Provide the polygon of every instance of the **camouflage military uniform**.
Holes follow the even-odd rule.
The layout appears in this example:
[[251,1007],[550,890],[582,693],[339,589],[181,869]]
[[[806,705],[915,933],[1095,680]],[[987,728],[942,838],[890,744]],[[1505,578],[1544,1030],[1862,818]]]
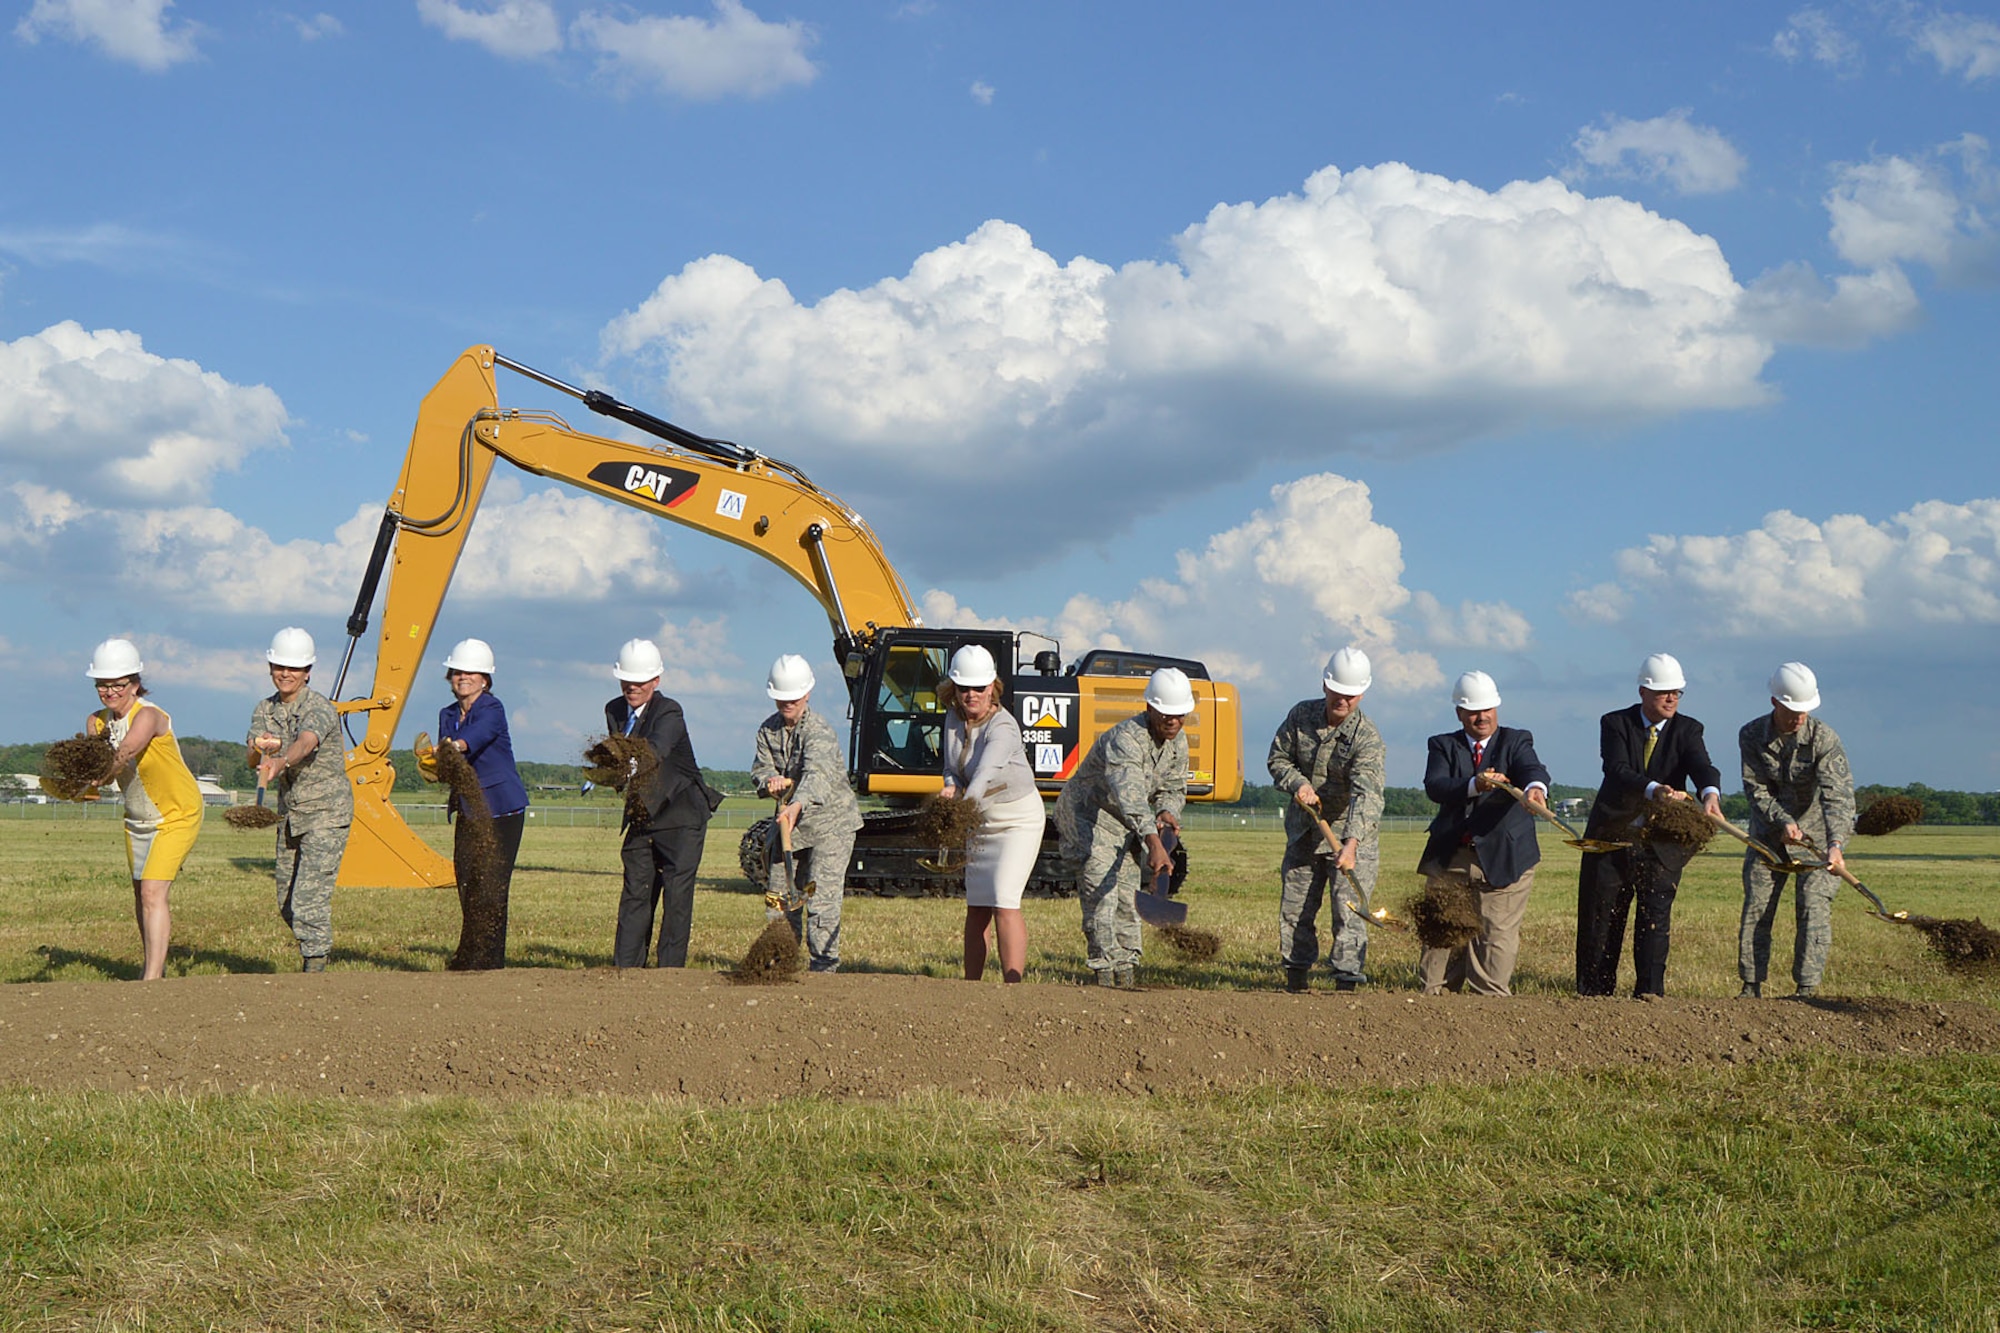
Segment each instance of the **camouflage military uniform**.
[[[786,805],[798,801],[803,805],[793,833],[794,869],[800,884],[811,882],[816,885],[803,910],[785,914],[796,933],[802,931],[811,971],[837,971],[845,877],[856,834],[863,822],[835,732],[825,718],[808,707],[794,726],[787,726],[775,712],[757,730],[751,774],[760,792],[770,777],[783,776],[795,784],[783,794]],[[774,829],[767,884],[769,892],[782,893],[787,872]]]
[[[1774,851],[1784,853],[1783,826],[1795,822],[1822,852],[1844,844],[1852,833],[1855,811],[1851,770],[1835,730],[1812,715],[1804,716],[1797,731],[1788,736],[1778,734],[1768,713],[1745,725],[1739,733],[1745,795],[1751,807],[1749,833]],[[1793,979],[1800,988],[1818,987],[1827,962],[1831,940],[1831,905],[1840,882],[1828,871],[1817,870],[1789,876],[1775,872],[1756,852],[1746,850],[1742,873],[1744,900],[1739,936],[1739,974],[1742,982],[1762,984],[1768,970],[1773,922],[1786,878],[1795,879],[1796,934]]]
[[275,694],[257,703],[245,743],[253,750],[258,735],[277,735],[282,755],[302,732],[310,731],[319,738],[319,745],[303,762],[279,776],[272,794],[283,820],[276,828],[276,898],[280,916],[295,933],[303,959],[324,959],[331,947],[331,901],[352,818],[352,788],[345,769],[344,747],[335,709],[326,697],[307,687],[288,705]]
[[1090,968],[1096,973],[1134,967],[1141,955],[1141,932],[1135,896],[1142,878],[1143,838],[1157,832],[1157,815],[1179,816],[1184,804],[1189,747],[1184,732],[1163,744],[1154,741],[1144,713],[1120,722],[1099,738],[1062,790],[1054,812],[1062,856],[1077,881]]
[[[1378,837],[1386,775],[1386,748],[1375,726],[1358,707],[1336,726],[1327,723],[1324,697],[1295,704],[1274,737],[1266,763],[1276,786],[1290,795],[1309,785],[1319,793],[1321,811],[1340,842],[1353,837],[1357,842],[1354,876],[1361,886],[1359,908],[1367,909],[1379,866]],[[1328,847],[1313,812],[1292,800],[1285,809],[1287,844],[1281,865],[1280,958],[1287,970],[1312,968],[1320,956],[1316,921],[1322,897],[1333,880],[1331,914],[1334,930],[1327,960],[1338,982],[1365,983],[1367,917],[1342,905],[1354,895],[1353,885],[1334,869],[1340,845]]]

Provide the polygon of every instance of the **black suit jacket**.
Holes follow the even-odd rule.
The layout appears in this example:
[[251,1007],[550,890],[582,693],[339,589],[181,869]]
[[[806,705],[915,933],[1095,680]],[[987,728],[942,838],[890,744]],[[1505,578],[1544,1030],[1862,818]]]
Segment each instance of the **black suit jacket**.
[[[632,735],[645,740],[660,758],[660,766],[639,792],[648,816],[647,828],[664,829],[706,826],[711,810],[680,704],[657,691],[642,711]],[[622,696],[611,700],[605,707],[607,731],[612,735],[624,735],[630,710]],[[631,822],[631,805],[627,805],[626,824]]]
[[1721,774],[1708,755],[1702,723],[1682,713],[1666,721],[1649,763],[1642,763],[1648,727],[1639,704],[1602,716],[1600,750],[1604,775],[1584,831],[1586,837],[1629,841],[1646,804],[1645,791],[1650,781],[1683,791],[1691,781],[1696,792],[1721,785]]
[[[1474,774],[1471,745],[1463,730],[1430,737],[1424,786],[1427,796],[1440,806],[1419,866],[1444,865],[1470,834],[1483,875],[1495,886],[1512,884],[1540,861],[1534,816],[1508,793],[1495,790],[1471,798],[1467,793]],[[1522,789],[1535,782],[1547,785],[1552,779],[1534,751],[1531,732],[1502,726],[1487,743],[1480,769],[1505,773],[1512,784]]]

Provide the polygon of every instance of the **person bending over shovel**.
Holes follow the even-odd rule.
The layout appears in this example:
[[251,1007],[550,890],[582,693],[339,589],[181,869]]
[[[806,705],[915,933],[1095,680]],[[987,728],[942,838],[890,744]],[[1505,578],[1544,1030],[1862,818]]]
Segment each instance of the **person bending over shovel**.
[[[782,854],[769,857],[767,901],[786,903],[786,907],[769,909],[772,917],[783,915],[806,945],[810,972],[837,972],[841,949],[841,924],[845,877],[857,830],[863,825],[855,793],[847,780],[840,744],[831,724],[809,706],[815,676],[805,658],[787,653],[773,662],[765,690],[777,708],[757,730],[751,775],[760,793],[780,802],[777,817],[780,838],[788,836],[792,849],[789,869]],[[813,888],[800,905],[796,900],[809,884]]]
[[[1330,657],[1322,678],[1322,696],[1295,704],[1272,740],[1267,765],[1275,785],[1293,796],[1285,812],[1287,842],[1281,866],[1279,948],[1288,992],[1307,993],[1311,971],[1319,956],[1317,917],[1322,895],[1329,897],[1332,934],[1328,957],[1338,991],[1351,991],[1366,981],[1367,920],[1364,914],[1379,868],[1378,831],[1384,803],[1386,748],[1378,730],[1360,709],[1361,698],[1372,682],[1371,662],[1363,650],[1349,645]],[[1328,827],[1338,841],[1329,843]]]
[[[1468,880],[1478,902],[1483,929],[1473,941],[1455,948],[1424,948],[1418,964],[1425,995],[1469,989],[1478,994],[1509,996],[1522,922],[1540,853],[1529,805],[1544,806],[1550,775],[1535,753],[1531,732],[1498,726],[1497,713],[1501,700],[1492,677],[1481,671],[1468,671],[1455,682],[1453,698],[1461,729],[1429,738],[1424,790],[1440,807],[1418,866],[1433,891],[1446,890],[1443,880]],[[1502,789],[1510,784],[1525,790],[1526,805]]]
[[[1827,723],[1810,715],[1822,703],[1814,674],[1804,663],[1786,662],[1777,669],[1770,681],[1771,711],[1747,723],[1738,733],[1745,795],[1750,807],[1750,837],[1783,854],[1815,863],[1823,858],[1831,870],[1843,867],[1842,847],[1853,831],[1855,808],[1851,770],[1839,737]],[[1773,923],[1787,877],[1794,881],[1796,926],[1793,974],[1798,998],[1814,997],[1822,979],[1831,945],[1831,904],[1839,886],[1834,874],[1816,866],[1789,873],[1775,869],[1754,850],[1746,850],[1742,871],[1744,901],[1739,933],[1740,998],[1760,998],[1769,966]]]
[[1101,735],[1063,788],[1054,812],[1063,860],[1077,880],[1088,962],[1098,985],[1130,988],[1136,985],[1136,968],[1141,956],[1141,929],[1136,898],[1142,869],[1131,849],[1144,846],[1144,873],[1149,880],[1171,868],[1171,858],[1160,837],[1162,829],[1179,830],[1188,770],[1188,745],[1182,727],[1195,705],[1189,678],[1176,668],[1164,667],[1152,672],[1145,691],[1146,712],[1123,720]]

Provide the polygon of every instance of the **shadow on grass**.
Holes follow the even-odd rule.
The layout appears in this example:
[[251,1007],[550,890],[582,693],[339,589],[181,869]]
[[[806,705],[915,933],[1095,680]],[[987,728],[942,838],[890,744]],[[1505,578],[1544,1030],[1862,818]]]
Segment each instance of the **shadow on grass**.
[[[36,952],[42,959],[41,970],[23,980],[31,983],[54,981],[60,971],[75,966],[90,968],[114,980],[136,980],[143,969],[138,958],[115,958],[90,952],[45,945],[37,947]],[[168,976],[186,976],[190,967],[215,966],[227,973],[275,973],[280,969],[268,958],[252,957],[221,950],[195,949],[170,946],[167,962]]]
[[622,869],[596,869],[584,867],[575,867],[517,864],[514,868],[514,873],[546,873],[550,874],[622,877]]

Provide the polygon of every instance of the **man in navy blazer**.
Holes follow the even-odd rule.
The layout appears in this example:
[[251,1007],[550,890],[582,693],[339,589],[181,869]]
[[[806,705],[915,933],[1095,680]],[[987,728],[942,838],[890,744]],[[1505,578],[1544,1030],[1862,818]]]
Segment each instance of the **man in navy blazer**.
[[1478,670],[1460,675],[1452,693],[1461,729],[1429,738],[1425,793],[1440,806],[1418,868],[1432,888],[1468,882],[1478,898],[1483,930],[1470,944],[1453,949],[1424,948],[1418,968],[1425,994],[1468,989],[1480,994],[1509,996],[1522,922],[1539,855],[1534,814],[1500,787],[1505,783],[1524,790],[1528,801],[1544,807],[1550,776],[1534,751],[1531,732],[1498,726],[1499,695],[1492,677]]
[[646,741],[659,761],[657,769],[628,800],[624,819],[623,884],[614,945],[614,964],[620,968],[643,967],[658,902],[661,920],[655,967],[685,967],[691,928],[693,893],[711,809],[679,703],[657,691],[664,665],[656,644],[637,639],[625,643],[613,672],[621,684],[621,696],[605,705],[606,726],[611,735],[628,735]]
[[1602,716],[1600,746],[1604,776],[1585,829],[1586,838],[1633,842],[1627,850],[1584,854],[1580,866],[1575,978],[1579,996],[1613,995],[1628,911],[1636,900],[1634,932],[1635,996],[1662,995],[1670,934],[1670,915],[1680,876],[1692,853],[1681,845],[1640,838],[1647,803],[1655,799],[1687,799],[1686,786],[1692,781],[1707,812],[1720,817],[1720,772],[1708,755],[1701,722],[1678,712],[1686,678],[1677,659],[1663,653],[1650,655],[1641,665],[1638,679],[1640,703]]

